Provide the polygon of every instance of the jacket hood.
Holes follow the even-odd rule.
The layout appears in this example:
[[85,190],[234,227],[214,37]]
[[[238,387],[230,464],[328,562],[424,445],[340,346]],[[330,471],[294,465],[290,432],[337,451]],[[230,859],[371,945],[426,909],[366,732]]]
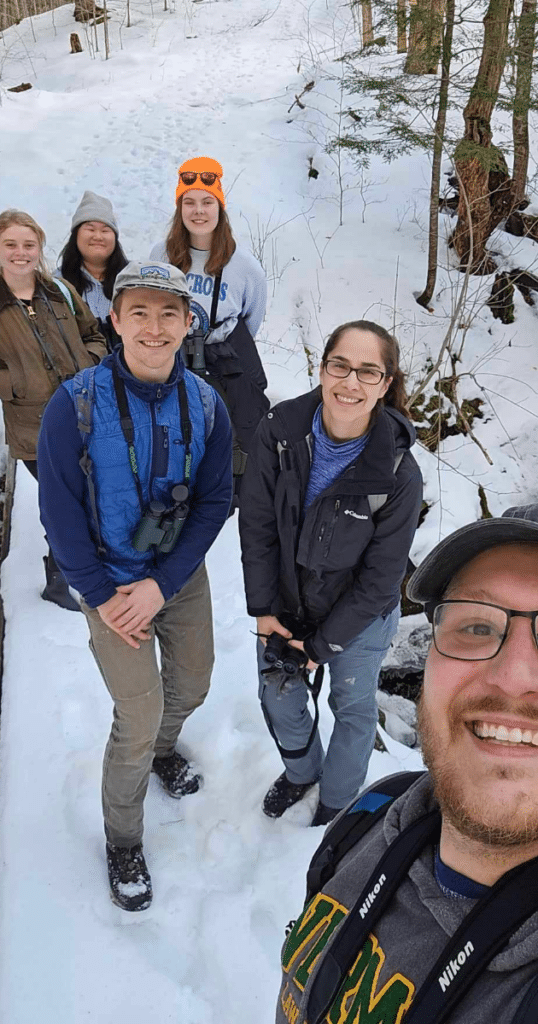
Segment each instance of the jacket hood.
[[175,356],[174,366],[168,379],[165,383],[157,382],[141,381],[132,374],[126,365],[123,354],[123,346],[119,345],[114,351],[103,360],[103,364],[112,370],[115,366],[119,375],[124,381],[128,390],[142,400],[148,402],[168,396],[177,386],[180,379],[184,378],[184,365],[180,357],[179,350]]
[[[452,936],[476,901],[467,899],[449,899],[441,893],[434,876],[433,851],[431,847],[425,850],[409,869],[409,877],[414,884],[419,898],[448,936]],[[388,843],[393,842],[400,833],[419,817],[437,807],[429,772],[415,783],[389,808],[383,824],[385,838]],[[537,960],[538,952],[538,913],[534,913],[513,935],[508,944],[491,962],[488,969],[494,971],[510,971]]]
[[[313,390],[296,398],[283,401],[273,408],[272,413],[285,429],[288,441],[297,441],[304,437],[310,432],[315,411],[322,400],[322,389],[319,385]],[[394,439],[395,452],[409,450],[415,442],[416,436],[415,428],[411,421],[393,407],[389,406],[382,406],[370,427],[372,434],[379,422],[385,422]]]

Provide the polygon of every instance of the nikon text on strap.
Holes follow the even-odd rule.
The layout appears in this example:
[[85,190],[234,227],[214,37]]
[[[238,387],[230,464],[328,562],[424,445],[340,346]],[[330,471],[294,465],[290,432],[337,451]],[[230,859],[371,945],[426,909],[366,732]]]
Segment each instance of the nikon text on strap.
[[[405,1018],[405,1024],[443,1024],[471,985],[498,952],[504,947],[515,930],[538,909],[538,857],[515,868],[506,874],[478,901],[449,941],[417,993]],[[405,829],[389,847],[376,866],[358,899],[343,922],[334,940],[322,959],[310,991],[305,1017],[310,1024],[321,1024],[331,1006],[346,975],[351,968],[365,941],[407,874],[409,868],[425,846],[435,841],[440,831],[441,818],[439,811],[432,811]]]

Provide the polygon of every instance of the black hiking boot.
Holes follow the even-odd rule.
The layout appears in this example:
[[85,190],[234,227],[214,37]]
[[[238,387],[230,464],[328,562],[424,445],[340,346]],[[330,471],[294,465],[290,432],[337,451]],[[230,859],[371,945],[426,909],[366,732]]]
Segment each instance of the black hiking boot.
[[144,856],[141,843],[130,848],[113,846],[107,842],[106,849],[107,863],[111,895],[112,901],[126,911],[141,911],[146,909],[150,906],[152,899],[152,888],[151,879]]
[[325,805],[320,800],[313,819],[311,823],[312,828],[317,826],[326,825],[334,819],[341,809],[339,808],[332,808]]
[[302,799],[306,792],[315,785],[317,780],[304,784],[294,784],[288,780],[285,771],[272,785],[265,796],[262,807],[264,813],[268,816],[274,818],[279,818],[290,807]]
[[46,578],[46,585],[44,589],[41,593],[41,597],[45,600],[53,603],[67,610],[81,612],[81,608],[78,602],[74,599],[69,590],[69,587],[61,572],[58,568],[51,569],[48,562],[48,558],[45,555],[43,559],[44,563]]
[[198,791],[203,780],[201,775],[196,773],[192,765],[179,752],[175,752],[170,757],[154,757],[152,768],[159,778],[163,787],[169,795],[175,798],[180,798],[185,795],[194,793]]

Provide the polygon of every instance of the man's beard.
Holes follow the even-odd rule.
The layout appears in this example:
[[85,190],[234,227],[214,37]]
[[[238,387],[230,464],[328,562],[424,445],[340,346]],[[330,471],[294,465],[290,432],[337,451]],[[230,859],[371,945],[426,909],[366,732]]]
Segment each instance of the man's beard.
[[[532,802],[528,795],[530,782],[528,769],[519,767],[516,763],[493,766],[489,769],[489,778],[500,782],[521,780],[527,782],[518,793],[515,789],[512,797],[486,805],[483,797],[466,774],[466,767],[457,756],[456,740],[465,726],[461,717],[462,710],[449,712],[450,740],[444,743],[435,728],[434,717],[426,706],[422,693],[417,706],[418,727],[422,745],[422,756],[432,778],[435,795],[443,816],[461,835],[482,845],[499,849],[528,845],[538,842],[538,790]],[[465,704],[465,713],[474,712],[491,712],[507,713],[506,701],[495,697],[485,697]],[[536,717],[536,707],[526,706],[518,712],[526,717]]]

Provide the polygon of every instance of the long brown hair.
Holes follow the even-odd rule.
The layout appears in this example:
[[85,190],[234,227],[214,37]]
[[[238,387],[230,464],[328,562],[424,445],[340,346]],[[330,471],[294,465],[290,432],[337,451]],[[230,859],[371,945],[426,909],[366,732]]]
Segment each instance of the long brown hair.
[[322,357],[323,366],[340,339],[346,331],[353,329],[373,333],[381,341],[381,355],[386,368],[386,374],[392,378],[390,386],[385,394],[378,404],[387,405],[393,407],[407,418],[411,419],[407,404],[407,399],[404,374],[399,365],[400,353],[399,345],[394,336],[381,326],[373,322],[361,320],[344,323],[336,328],[328,338]]
[[15,209],[8,209],[0,213],[0,235],[14,224],[18,226],[26,227],[33,231],[39,241],[40,255],[39,263],[36,269],[46,280],[50,280],[50,274],[44,258],[43,252],[46,241],[45,232],[30,215],[22,211]]
[[[211,239],[211,247],[204,268],[206,273],[214,276],[221,272],[230,260],[236,248],[227,214],[219,202],[219,215],[218,222]],[[190,235],[183,222],[182,215],[182,204],[183,196],[180,196],[166,241],[166,250],[170,262],[185,274],[189,271],[192,263],[190,252]]]

